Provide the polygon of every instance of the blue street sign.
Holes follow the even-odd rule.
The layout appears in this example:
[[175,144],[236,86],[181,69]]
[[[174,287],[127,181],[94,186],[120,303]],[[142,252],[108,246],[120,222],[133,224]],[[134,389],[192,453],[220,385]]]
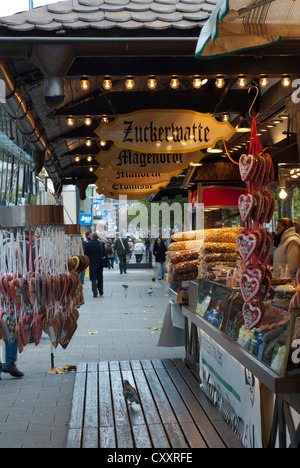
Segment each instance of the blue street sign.
[[79,224],[82,226],[91,226],[92,224],[93,218],[92,214],[80,214],[79,219]]

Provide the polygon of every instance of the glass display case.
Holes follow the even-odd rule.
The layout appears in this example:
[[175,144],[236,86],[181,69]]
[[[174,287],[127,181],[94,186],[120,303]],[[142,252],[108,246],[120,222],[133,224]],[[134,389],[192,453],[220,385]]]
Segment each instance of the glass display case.
[[258,327],[250,331],[245,328],[242,310],[244,301],[240,291],[211,281],[201,280],[199,286],[199,295],[195,312],[204,320],[214,327],[220,330],[224,335],[237,344],[279,376],[283,376],[300,371],[300,314],[298,310],[291,311],[288,307],[290,301],[282,299],[276,302],[276,298],[271,298],[265,302],[265,315]]

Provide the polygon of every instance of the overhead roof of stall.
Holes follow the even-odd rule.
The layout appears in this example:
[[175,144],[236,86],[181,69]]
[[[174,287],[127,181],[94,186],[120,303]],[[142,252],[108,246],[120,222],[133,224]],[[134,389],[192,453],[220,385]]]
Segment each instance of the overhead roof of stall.
[[[103,115],[108,115],[111,119],[116,115],[149,108],[187,109],[218,114],[227,112],[235,119],[250,108],[255,92],[236,87],[236,76],[243,74],[249,77],[248,84],[266,72],[273,80],[265,93],[256,103],[262,111],[261,121],[266,121],[284,108],[284,100],[292,91],[281,88],[278,82],[281,72],[300,77],[300,63],[297,49],[293,47],[278,56],[279,44],[264,48],[263,53],[249,52],[226,57],[213,61],[200,61],[195,58],[195,51],[200,32],[217,4],[216,0],[94,0],[68,0],[40,7],[0,19],[0,74],[6,80],[7,92],[4,106],[32,147],[36,170],[40,170],[44,164],[57,190],[61,190],[62,184],[77,184],[83,198],[88,184],[95,182],[96,178],[89,168],[86,156],[98,154],[100,150],[98,138],[94,131]],[[192,87],[192,79],[196,74],[208,79],[208,83],[197,90]],[[148,89],[146,81],[150,74],[158,78],[158,88],[154,91]],[[178,75],[181,85],[176,91],[169,88],[169,80],[172,75]],[[129,74],[135,78],[135,88],[131,91],[125,90],[124,81]],[[221,73],[227,81],[223,89],[215,88],[215,77]],[[114,87],[109,91],[105,91],[102,86],[103,77],[109,75]],[[90,88],[84,91],[80,85],[80,77],[89,76]],[[87,128],[83,123],[86,115],[92,116],[93,124]],[[76,119],[73,127],[67,126],[67,118],[70,114]],[[87,148],[85,144],[86,138],[92,138],[92,146]],[[74,161],[76,154],[82,158],[79,164]],[[278,137],[269,135],[271,144]]]

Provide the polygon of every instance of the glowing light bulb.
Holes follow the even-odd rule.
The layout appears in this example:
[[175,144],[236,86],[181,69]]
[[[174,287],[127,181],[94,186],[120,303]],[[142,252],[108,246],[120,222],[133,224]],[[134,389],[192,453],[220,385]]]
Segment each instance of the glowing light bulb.
[[286,75],[283,75],[281,82],[282,86],[285,87],[290,87],[291,85],[291,80],[290,76]]
[[86,116],[84,122],[86,126],[90,126],[92,124],[92,120],[91,117],[87,116],[87,118]]
[[74,125],[74,121],[73,117],[68,117],[67,120],[67,125],[69,126],[73,126]]
[[201,76],[195,76],[192,83],[194,88],[196,89],[200,89],[202,85],[202,81],[200,77]]
[[105,77],[103,80],[103,81],[102,85],[105,90],[110,90],[112,87],[112,82],[110,78],[109,77]]
[[284,200],[285,199],[287,198],[287,193],[285,189],[283,188],[282,188],[279,194],[280,199]]
[[88,90],[90,86],[88,77],[82,77],[81,80],[81,88],[84,90]]
[[171,77],[170,83],[170,87],[173,89],[177,89],[179,87],[180,83],[178,78],[174,76],[175,77]]
[[128,77],[125,82],[125,85],[126,89],[131,90],[134,88],[135,84],[135,83],[132,77]]
[[215,86],[220,89],[224,87],[225,83],[225,80],[223,76],[218,76],[215,81]]
[[261,77],[259,81],[260,86],[263,87],[263,88],[268,86],[269,82],[269,80],[267,76],[261,76]]
[[156,89],[157,87],[157,81],[155,77],[149,77],[147,83],[148,88],[151,90]]

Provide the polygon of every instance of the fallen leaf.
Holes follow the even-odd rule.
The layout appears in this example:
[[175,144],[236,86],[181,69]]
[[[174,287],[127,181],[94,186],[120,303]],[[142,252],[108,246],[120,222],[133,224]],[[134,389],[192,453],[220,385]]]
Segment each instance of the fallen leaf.
[[55,367],[51,369],[52,370],[47,372],[47,373],[52,375],[61,374],[66,374],[64,373],[76,370],[76,366],[66,365],[62,367]]
[[155,305],[144,305],[144,307],[155,307]]
[[127,315],[131,315],[134,314],[130,312],[126,312],[121,314]]
[[147,327],[147,329],[157,331],[157,330],[161,330],[163,328],[161,327]]
[[94,335],[100,333],[97,331],[93,331],[95,332],[87,332],[88,335]]

